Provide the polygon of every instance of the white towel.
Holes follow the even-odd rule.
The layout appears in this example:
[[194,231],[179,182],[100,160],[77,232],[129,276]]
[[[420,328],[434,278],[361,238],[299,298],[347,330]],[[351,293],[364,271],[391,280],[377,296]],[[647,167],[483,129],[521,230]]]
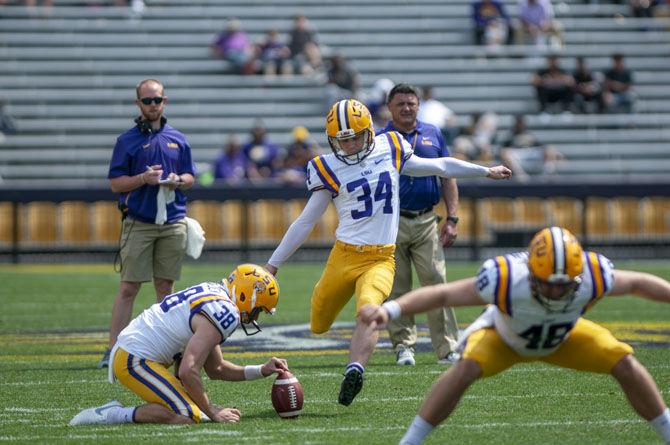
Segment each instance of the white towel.
[[163,225],[167,220],[167,205],[175,201],[175,191],[166,186],[160,186],[157,195],[157,212],[155,220],[155,224],[159,225]]
[[198,221],[192,218],[186,217],[185,219],[187,226],[187,232],[186,255],[196,260],[201,254],[205,241],[204,231]]

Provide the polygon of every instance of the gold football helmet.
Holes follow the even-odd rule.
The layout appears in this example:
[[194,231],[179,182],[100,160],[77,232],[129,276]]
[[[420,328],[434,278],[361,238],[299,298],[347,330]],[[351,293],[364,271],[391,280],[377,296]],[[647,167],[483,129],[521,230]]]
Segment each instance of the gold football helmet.
[[583,250],[579,242],[572,233],[561,227],[550,227],[542,230],[535,235],[531,241],[529,249],[528,264],[530,273],[531,291],[538,302],[551,311],[564,311],[574,298],[575,292],[580,284],[584,259]]
[[[350,99],[346,99],[335,103],[328,114],[326,121],[326,131],[331,149],[337,158],[349,165],[354,165],[360,163],[364,158],[370,154],[374,146],[374,138],[375,134],[371,116],[369,111],[366,106],[356,100]],[[362,144],[360,148],[352,152],[352,149],[344,150],[341,145],[341,141],[362,139]]]
[[[256,321],[261,311],[264,311],[270,315],[274,314],[279,296],[279,286],[275,277],[264,268],[254,264],[243,264],[236,267],[228,278],[228,284],[233,299],[240,312],[240,319],[243,329],[247,335],[253,335],[257,333],[261,330]],[[252,324],[256,330],[250,333],[248,333],[246,325]]]

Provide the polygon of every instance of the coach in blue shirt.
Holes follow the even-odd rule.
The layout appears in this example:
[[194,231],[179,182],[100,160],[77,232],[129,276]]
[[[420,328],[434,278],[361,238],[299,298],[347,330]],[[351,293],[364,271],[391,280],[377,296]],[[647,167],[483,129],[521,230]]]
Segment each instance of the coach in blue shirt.
[[[394,283],[389,299],[395,299],[412,289],[412,261],[422,286],[447,282],[443,247],[450,247],[456,237],[458,191],[455,179],[441,179],[441,185],[436,176],[412,177],[400,175],[400,220],[395,252],[396,268]],[[419,109],[419,95],[415,87],[405,84],[398,84],[388,93],[387,104],[393,120],[379,133],[395,130],[403,135],[413,148],[415,155],[425,158],[447,157],[449,153],[440,130],[434,126],[417,120],[416,116]],[[453,363],[459,357],[452,351],[456,344],[458,331],[453,308],[442,308],[428,312],[428,323],[432,345],[440,363],[447,364]],[[388,323],[389,334],[396,353],[396,362],[400,365],[415,365],[414,348],[417,337],[414,316],[403,316]],[[438,237],[438,218],[432,209],[440,201],[441,195],[446,203],[448,218]]]
[[134,300],[143,282],[153,281],[158,303],[173,290],[173,283],[180,278],[182,262],[186,244],[186,197],[182,191],[193,186],[195,171],[191,155],[191,149],[184,135],[169,125],[163,114],[167,98],[164,93],[164,87],[157,79],[145,79],[136,86],[136,103],[142,113],[135,121],[136,125],[118,137],[111,161],[108,175],[112,192],[119,193],[119,207],[123,214],[122,232],[120,243],[121,275],[120,289],[113,307],[110,328],[109,348],[98,365],[102,368],[109,365],[109,351],[113,346],[120,331],[127,326],[131,318]]

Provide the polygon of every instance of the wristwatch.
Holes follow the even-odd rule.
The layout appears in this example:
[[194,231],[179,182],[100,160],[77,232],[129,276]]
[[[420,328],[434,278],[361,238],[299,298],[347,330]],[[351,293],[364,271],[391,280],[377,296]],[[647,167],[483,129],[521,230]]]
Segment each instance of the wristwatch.
[[450,215],[446,217],[446,220],[454,224],[454,225],[458,224],[459,220],[459,217],[455,216],[452,216]]

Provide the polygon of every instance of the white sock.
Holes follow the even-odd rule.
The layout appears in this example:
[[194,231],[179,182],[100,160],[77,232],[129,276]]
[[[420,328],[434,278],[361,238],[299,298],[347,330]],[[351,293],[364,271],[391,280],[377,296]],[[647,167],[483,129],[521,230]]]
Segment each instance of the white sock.
[[108,410],[106,419],[106,423],[111,424],[134,423],[134,415],[136,407],[113,407]]
[[349,372],[353,369],[355,369],[359,371],[362,375],[364,372],[364,367],[358,362],[352,362],[348,364],[345,371],[345,374]]
[[660,415],[648,422],[664,440],[666,444],[670,444],[670,409],[666,408]]
[[429,423],[422,418],[418,414],[414,419],[412,423],[409,427],[407,431],[400,441],[400,445],[418,445],[422,443],[425,438],[435,427]]

